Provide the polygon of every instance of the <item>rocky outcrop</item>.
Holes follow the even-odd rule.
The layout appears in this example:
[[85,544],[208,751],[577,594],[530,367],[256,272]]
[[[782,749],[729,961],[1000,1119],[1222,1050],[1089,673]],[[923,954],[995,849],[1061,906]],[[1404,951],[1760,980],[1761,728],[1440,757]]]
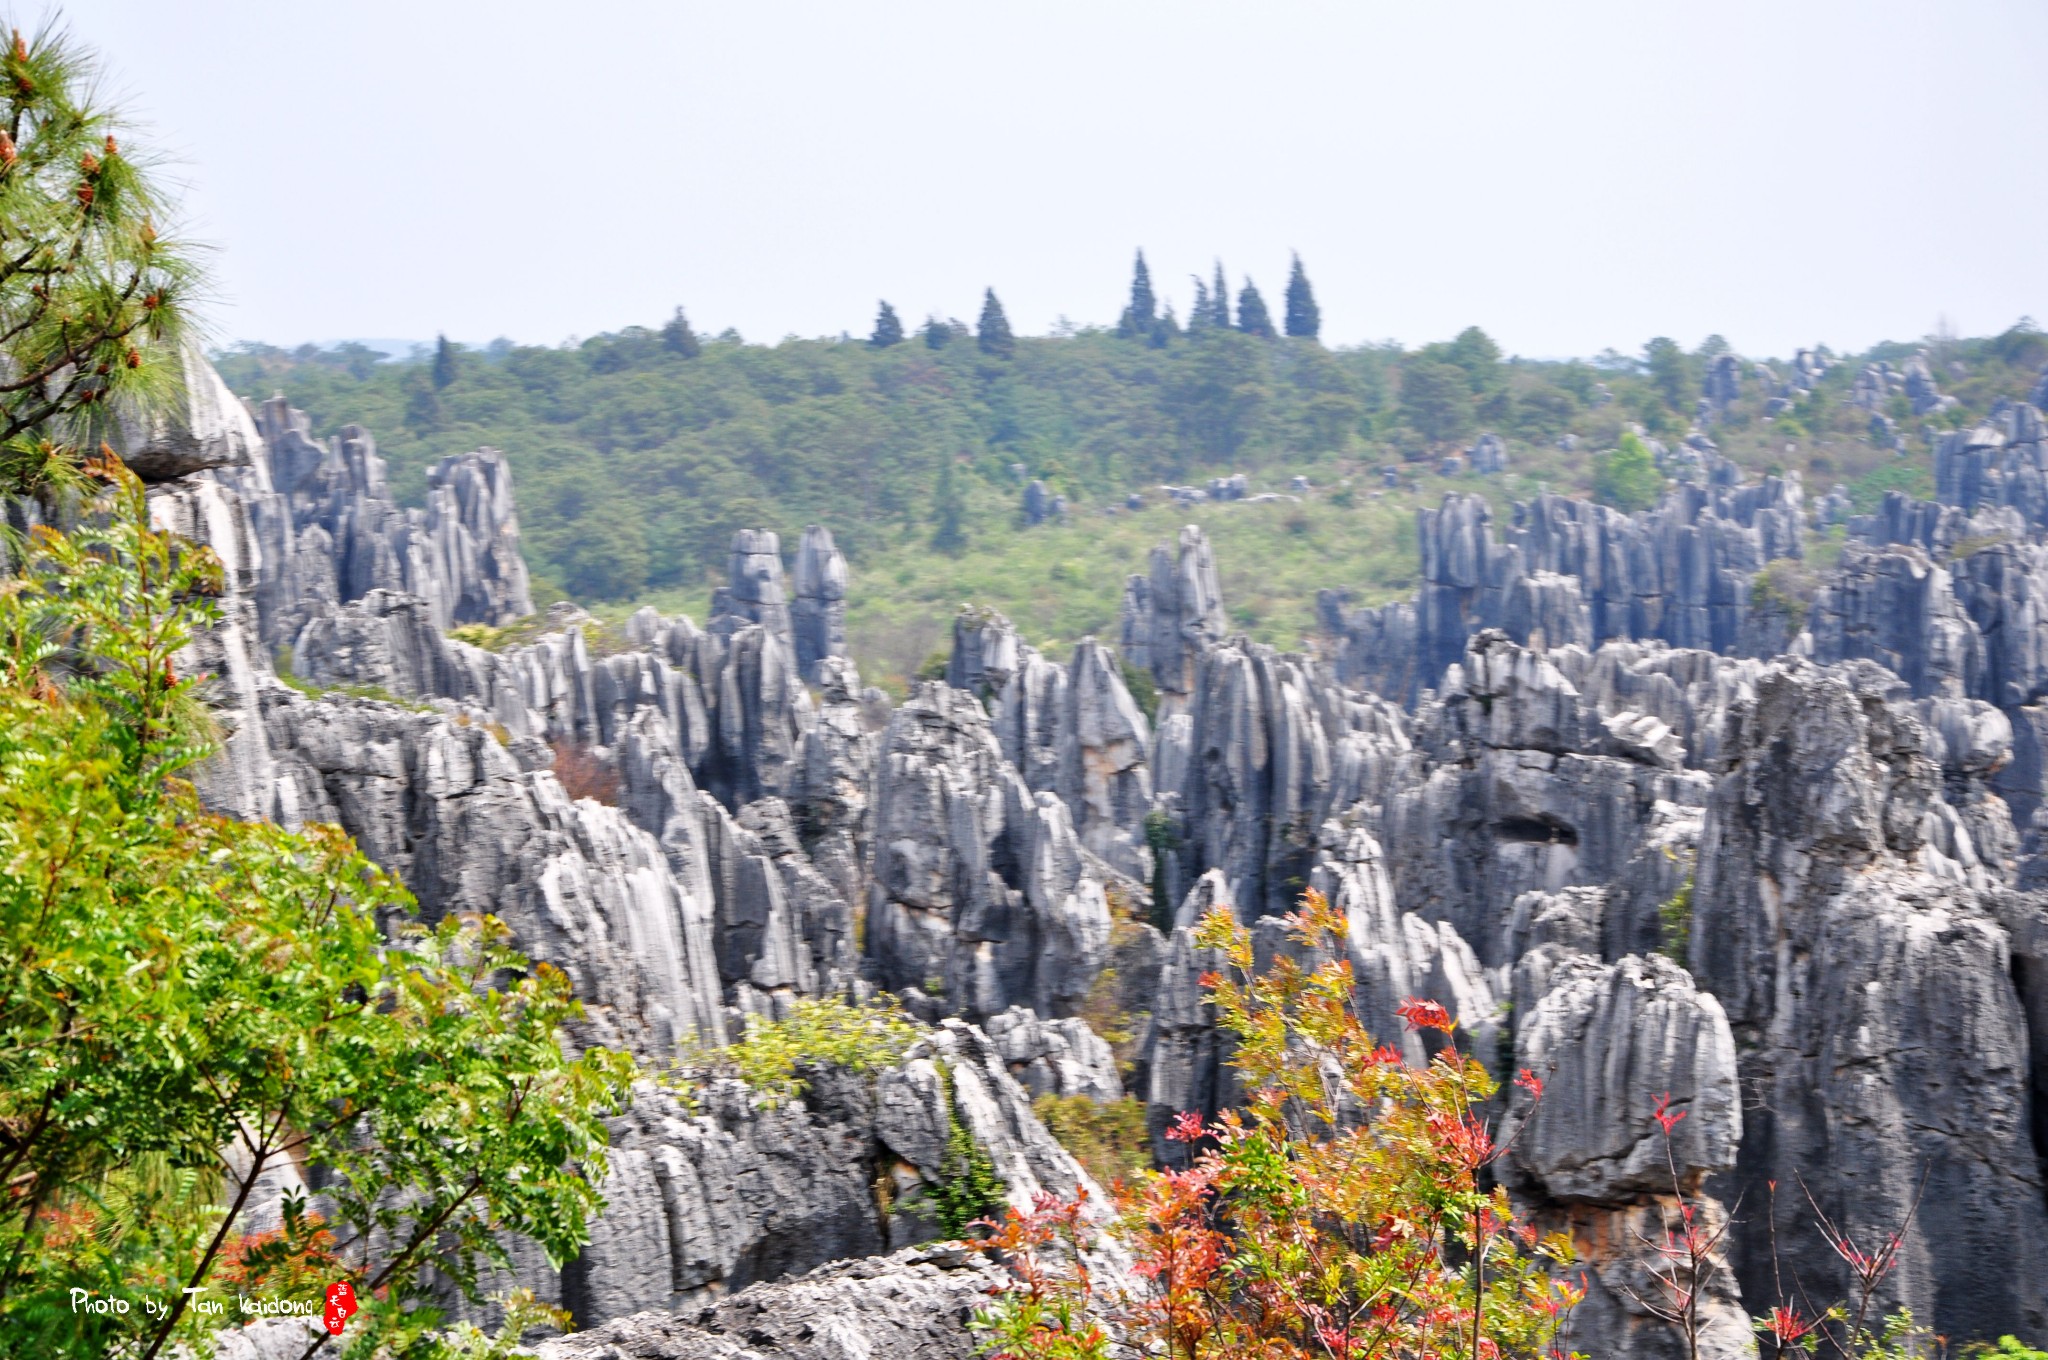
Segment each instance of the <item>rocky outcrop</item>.
[[1045,1021],[1027,1007],[1014,1007],[986,1020],[983,1028],[1008,1069],[1031,1096],[1084,1096],[1103,1104],[1122,1098],[1123,1088],[1111,1046],[1077,1016]]
[[1038,1193],[1101,1192],[1031,1114],[1029,1094],[1009,1074],[999,1051],[978,1029],[949,1021],[915,1044],[899,1063],[869,1078],[822,1066],[808,1069],[801,1099],[768,1108],[736,1081],[716,1077],[679,1092],[645,1084],[635,1089],[631,1108],[613,1120],[606,1212],[593,1226],[591,1244],[555,1279],[540,1282],[587,1326],[648,1309],[692,1309],[750,1284],[793,1276],[843,1258],[867,1256],[933,1238],[929,1192],[944,1174],[947,1142],[956,1123],[985,1152],[1011,1204],[1027,1208]]
[[797,667],[803,679],[817,684],[825,661],[846,658],[847,563],[834,543],[829,529],[813,524],[804,530],[794,569],[794,597],[791,607],[791,623]]
[[114,443],[124,462],[146,483],[163,483],[207,469],[250,466],[262,452],[262,442],[249,411],[195,346],[181,353],[181,398],[171,412],[153,414],[140,420],[122,419]]
[[754,1285],[729,1298],[685,1310],[637,1313],[538,1346],[540,1360],[971,1360],[980,1353],[981,1339],[967,1327],[991,1290],[1008,1281],[1008,1273],[983,1256],[952,1246],[905,1249],[891,1256],[836,1263],[787,1280]]
[[778,535],[768,530],[740,530],[733,535],[728,566],[728,584],[714,591],[707,627],[714,633],[729,636],[750,625],[761,625],[786,647],[794,649],[791,614],[783,583],[783,572]]
[[1150,671],[1159,698],[1162,716],[1182,711],[1192,696],[1202,651],[1225,636],[1227,625],[1213,553],[1201,528],[1191,525],[1181,529],[1176,549],[1162,544],[1151,551],[1149,574],[1129,577],[1122,603],[1118,649],[1127,665]]
[[1453,926],[1490,966],[1508,964],[1499,912],[1529,891],[1554,892],[1573,885],[1600,886],[1633,898],[1636,877],[1657,872],[1645,844],[1672,819],[1667,809],[1701,806],[1709,784],[1703,775],[1680,768],[1673,736],[1648,715],[1599,715],[1551,659],[1516,646],[1499,632],[1476,635],[1464,663],[1447,675],[1442,696],[1417,714],[1417,740],[1433,764],[1423,779],[1392,794],[1384,816],[1384,837],[1393,848],[1392,878],[1402,906]]
[[[1631,516],[1593,503],[1545,493],[1518,505],[1506,541],[1496,541],[1490,508],[1478,497],[1454,494],[1418,516],[1423,584],[1413,601],[1351,611],[1343,591],[1325,591],[1317,600],[1321,623],[1335,638],[1338,676],[1410,704],[1462,656],[1467,637],[1483,628],[1506,628],[1524,643],[1593,645],[1613,639],[1660,640],[1677,647],[1732,651],[1742,638],[1754,577],[1771,559],[1801,555],[1802,493],[1797,475],[1746,486],[1679,482],[1654,511]],[[1557,578],[1576,580],[1575,592]]]
[[1099,863],[1083,849],[1064,804],[1053,793],[1033,793],[1003,757],[981,705],[965,690],[927,682],[892,717],[877,766],[874,869],[867,919],[868,949],[885,987],[938,987],[950,1010],[985,1017],[1022,1003],[1049,1017],[1067,1014],[1084,998],[1107,957],[1111,922]]
[[1766,1233],[1772,1218],[1787,1268],[1809,1282],[1838,1279],[1840,1266],[1812,1231],[1799,1198],[1766,1199],[1761,1182],[1805,1183],[1823,1210],[1859,1243],[1879,1240],[1911,1221],[1898,1270],[1884,1282],[1884,1304],[1909,1306],[1938,1329],[2039,1330],[2048,1320],[2043,1277],[2030,1264],[2048,1244],[2048,1217],[2032,1130],[2028,1016],[2014,985],[2010,936],[1987,904],[1988,877],[1980,865],[1942,852],[1929,834],[1945,815],[1926,730],[1905,705],[1887,701],[1881,676],[1820,671],[1795,662],[1762,677],[1754,704],[1737,711],[1730,763],[1708,805],[1692,909],[1690,967],[1726,1008],[1739,1044],[1748,1124],[1735,1178],[1754,1206],[1735,1231],[1747,1297],[1770,1298]]
[[259,407],[256,423],[262,442],[249,467],[225,471],[220,478],[243,501],[264,565],[256,598],[265,643],[288,642],[321,607],[356,600],[377,588],[426,598],[436,625],[443,630],[461,623],[505,624],[532,612],[508,465],[496,449],[448,456],[428,472],[428,502],[424,509],[400,509],[392,500],[374,440],[361,426],[347,425],[336,439],[315,441],[307,417],[277,397]]
[[564,968],[592,1016],[592,1038],[652,1053],[673,1052],[682,1042],[722,1042],[725,1030],[713,957],[712,900],[690,893],[671,870],[663,845],[616,808],[568,798],[550,773],[525,773],[483,722],[460,712],[412,711],[369,700],[309,701],[286,690],[265,693],[260,711],[276,766],[277,815],[286,825],[329,821],[349,832],[367,855],[407,884],[427,921],[458,913],[493,913],[511,926],[520,949]]
[[1091,636],[1079,644],[1069,665],[1059,716],[1056,789],[1067,806],[1084,846],[1121,874],[1140,883],[1149,879],[1153,866],[1143,827],[1152,804],[1149,724],[1126,687],[1114,657]]
[[[1517,1018],[1514,1062],[1543,1081],[1541,1099],[1517,1085],[1499,1136],[1511,1150],[1507,1179],[1545,1228],[1570,1232],[1587,1270],[1588,1294],[1574,1318],[1573,1342],[1596,1353],[1680,1357],[1688,1354],[1682,1335],[1649,1313],[1645,1301],[1668,1307],[1672,1298],[1654,1275],[1672,1271],[1652,1246],[1680,1221],[1680,1196],[1711,1232],[1727,1221],[1727,1209],[1701,1191],[1706,1178],[1733,1168],[1744,1130],[1734,1039],[1715,998],[1697,990],[1685,970],[1664,957],[1631,955],[1609,964],[1558,937],[1537,948],[1566,950]],[[1701,1354],[1722,1357],[1754,1355],[1749,1323],[1724,1253],[1716,1253],[1711,1278],[1701,1282]],[[1652,1115],[1677,1113],[1667,1136]],[[1517,980],[1527,969],[1539,953],[1526,956]]]

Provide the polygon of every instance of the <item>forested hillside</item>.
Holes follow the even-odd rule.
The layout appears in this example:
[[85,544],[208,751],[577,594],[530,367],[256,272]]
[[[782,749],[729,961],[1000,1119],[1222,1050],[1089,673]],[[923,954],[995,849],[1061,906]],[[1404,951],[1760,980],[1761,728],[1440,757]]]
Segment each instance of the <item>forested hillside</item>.
[[[536,595],[615,605],[649,599],[701,615],[735,529],[768,526],[792,546],[804,523],[826,523],[852,562],[854,651],[899,677],[938,644],[944,616],[963,598],[1004,608],[1035,641],[1068,641],[1113,620],[1120,578],[1180,522],[1201,522],[1215,541],[1235,622],[1262,639],[1291,644],[1307,626],[1314,588],[1345,585],[1367,600],[1407,589],[1414,567],[1411,511],[1453,485],[1484,491],[1501,506],[1540,487],[1614,496],[1597,474],[1600,457],[1632,426],[1673,449],[1697,429],[1751,470],[1801,469],[1813,494],[1842,482],[1865,509],[1893,485],[1927,491],[1928,432],[1969,422],[1999,399],[2027,395],[2048,352],[2048,340],[2027,321],[1992,339],[1935,342],[1923,362],[1946,402],[1910,397],[1895,374],[1923,345],[1891,344],[1862,355],[1732,363],[1719,336],[1691,351],[1659,338],[1638,355],[1560,362],[1510,358],[1478,327],[1411,351],[1392,344],[1329,348],[1315,338],[1314,300],[1302,278],[1277,325],[1253,293],[1232,312],[1205,286],[1184,330],[1141,278],[1116,328],[1015,338],[991,293],[976,327],[935,320],[907,331],[887,309],[868,338],[747,343],[734,333],[698,338],[683,319],[596,336],[572,347],[452,346],[388,363],[366,350],[243,346],[219,359],[233,389],[256,399],[281,391],[326,434],[355,421],[375,434],[403,502],[421,498],[425,468],[443,454],[496,445],[511,457]],[[1300,502],[1173,504],[1159,487],[1238,471],[1259,491],[1286,492],[1297,475],[1314,488]],[[1505,439],[1507,472],[1485,477],[1442,463],[1485,431]],[[1034,477],[1067,499],[1065,516],[1027,528],[1020,499]],[[1858,395],[1867,365],[1883,362],[1894,378]],[[1873,430],[1873,414],[1891,420],[1897,439]]]

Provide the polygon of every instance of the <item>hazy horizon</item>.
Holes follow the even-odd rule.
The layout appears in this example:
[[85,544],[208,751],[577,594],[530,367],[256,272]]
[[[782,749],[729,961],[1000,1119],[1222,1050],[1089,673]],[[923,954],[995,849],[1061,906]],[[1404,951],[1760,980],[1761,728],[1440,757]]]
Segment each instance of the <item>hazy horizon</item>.
[[1316,285],[1327,343],[1428,342],[1477,323],[1513,354],[1586,357],[1667,334],[1689,348],[1717,332],[1744,353],[1781,354],[1818,342],[1849,352],[1934,331],[1986,334],[2048,311],[2048,259],[2032,235],[2048,204],[2042,177],[2018,173],[2048,137],[2048,83],[1997,78],[1985,54],[2042,50],[2048,8],[2009,0],[1947,6],[1722,4],[1684,11],[1592,3],[1543,12],[1490,4],[1449,9],[1312,4],[987,7],[655,4],[279,7],[236,1],[83,0],[60,18],[105,58],[107,82],[186,185],[192,234],[217,246],[213,339],[295,345],[313,337],[418,335],[542,344],[663,320],[679,302],[704,334],[733,327],[750,340],[865,334],[883,297],[913,326],[929,313],[971,320],[992,285],[1021,334],[1114,321],[1139,246],[1177,312],[1215,259],[1277,303],[1295,249]]

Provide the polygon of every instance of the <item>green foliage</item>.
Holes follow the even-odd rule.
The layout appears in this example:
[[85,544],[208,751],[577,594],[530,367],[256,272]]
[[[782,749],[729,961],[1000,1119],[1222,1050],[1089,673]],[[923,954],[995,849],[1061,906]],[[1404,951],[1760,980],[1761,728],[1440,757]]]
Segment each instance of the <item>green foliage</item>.
[[1659,951],[1682,966],[1689,967],[1690,935],[1693,913],[1694,876],[1689,873],[1680,888],[1659,907],[1660,940]]
[[1157,303],[1142,250],[1136,254],[1129,301],[1119,320],[1118,333],[1122,338],[1150,338],[1158,324]]
[[1105,1186],[1134,1177],[1151,1167],[1151,1149],[1144,1102],[1130,1096],[1105,1105],[1081,1095],[1063,1097],[1048,1093],[1033,1101],[1034,1112],[1066,1150],[1073,1155],[1098,1183]]
[[[209,815],[181,774],[210,753],[208,726],[172,659],[213,615],[222,569],[211,553],[150,529],[141,485],[118,464],[101,464],[108,487],[72,535],[35,530],[0,605],[0,1022],[0,1356],[158,1355],[167,1344],[193,1345],[224,1317],[191,1308],[192,1289],[292,1287],[346,1278],[364,1304],[355,1342],[406,1353],[440,1318],[427,1289],[431,1276],[474,1297],[481,1265],[505,1263],[504,1237],[523,1232],[558,1262],[575,1255],[600,1197],[577,1167],[600,1162],[609,1137],[601,1117],[623,1094],[631,1063],[599,1048],[567,1061],[556,1032],[580,1011],[565,974],[512,953],[495,919],[404,928],[390,945],[379,921],[404,921],[411,898],[331,826],[294,832]],[[325,1222],[287,1202],[283,1235],[244,1239],[232,1226],[265,1172],[289,1162],[324,1168]],[[126,1305],[126,1311],[74,1312],[73,1289]]]
[[949,1066],[943,1060],[936,1064],[950,1126],[932,1196],[937,1226],[948,1240],[966,1239],[973,1225],[1002,1212],[1005,1189],[988,1156],[960,1116],[955,1097],[953,1079]]
[[432,368],[432,381],[435,388],[444,389],[453,384],[459,374],[457,349],[444,334],[438,337]]
[[1288,337],[1312,340],[1319,338],[1320,324],[1320,312],[1298,254],[1293,257],[1289,281],[1286,289],[1284,331]]
[[879,303],[879,311],[868,343],[871,348],[885,349],[902,343],[905,333],[899,317],[891,305],[885,300]]
[[1146,814],[1143,825],[1147,845],[1152,851],[1154,863],[1151,886],[1151,922],[1162,932],[1171,931],[1177,906],[1171,899],[1169,888],[1168,858],[1181,844],[1170,815],[1161,809],[1156,808]]
[[2008,1334],[2000,1336],[1995,1343],[1982,1342],[1965,1349],[1964,1355],[1974,1357],[1982,1357],[1986,1360],[2048,1360],[2048,1353],[2025,1344],[2013,1335]]
[[1752,609],[1761,611],[1775,608],[1784,614],[1789,634],[1796,635],[1803,625],[1821,584],[1820,574],[1812,563],[1792,558],[1778,558],[1769,562],[1752,580],[1750,602]]
[[943,553],[956,554],[966,547],[967,541],[964,528],[965,504],[956,480],[955,463],[948,461],[941,465],[939,480],[934,493],[932,546]]
[[1887,492],[1897,490],[1915,499],[1931,499],[1936,491],[1931,467],[1926,461],[1897,459],[1885,462],[1848,484],[1853,507],[1860,514],[1874,513],[1881,507]]
[[2003,545],[2010,541],[2010,535],[2002,532],[1980,535],[1968,535],[1958,539],[1949,548],[1948,561],[1960,561],[1990,548]]
[[1595,461],[1594,494],[1601,503],[1625,511],[1645,510],[1654,507],[1663,489],[1663,478],[1646,443],[1632,431],[1624,431],[1616,448],[1599,455]]
[[993,290],[985,289],[985,295],[976,333],[977,344],[981,354],[1000,359],[1011,359],[1015,355],[1016,341],[1005,313]]
[[1120,673],[1128,692],[1149,721],[1157,721],[1158,697],[1156,683],[1149,668],[1134,666],[1127,661],[1120,661]]
[[185,383],[181,348],[190,327],[185,305],[204,285],[190,250],[159,232],[172,213],[151,173],[150,157],[120,143],[125,130],[98,98],[95,62],[52,25],[25,40],[16,32],[0,57],[0,254],[0,366],[8,375],[0,391],[0,491],[33,491],[66,483],[76,467],[75,450],[92,448],[113,434],[115,419],[156,409]]
[[[1250,933],[1222,907],[1201,923],[1196,943],[1222,957],[1203,981],[1222,1027],[1232,1035],[1242,1103],[1211,1120],[1184,1112],[1165,1133],[1188,1148],[1185,1169],[1147,1175],[1121,1198],[1126,1239],[1144,1295],[1123,1311],[1132,1351],[1187,1360],[1264,1357],[1437,1355],[1452,1360],[1546,1355],[1585,1292],[1564,1277],[1574,1258],[1570,1237],[1525,1223],[1487,1169],[1505,1153],[1482,1116],[1497,1088],[1483,1066],[1451,1042],[1459,1026],[1438,1003],[1410,998],[1399,1009],[1410,1028],[1433,1031],[1442,1048],[1428,1065],[1414,1068],[1364,1030],[1352,1008],[1356,982],[1342,956],[1346,922],[1313,891],[1288,923],[1299,948],[1280,951],[1256,972]],[[1014,1280],[977,1319],[1004,1360],[1107,1354],[1086,1316],[1097,1295],[1076,1230],[1085,1220],[1086,1202],[1041,1202],[1028,1211],[1011,1210],[987,1244],[1009,1264]],[[1516,1080],[1540,1100],[1542,1081],[1525,1071]]]
[[830,1066],[864,1074],[895,1064],[920,1034],[892,1000],[857,1006],[837,997],[796,999],[787,1017],[773,1021],[750,1016],[745,1037],[720,1056],[766,1105],[775,1106],[800,1098],[805,1092],[804,1070]]
[[425,1360],[519,1360],[533,1353],[522,1344],[527,1334],[544,1327],[564,1332],[570,1330],[571,1320],[568,1311],[538,1301],[530,1289],[522,1287],[498,1298],[503,1320],[494,1334],[486,1334],[472,1323],[463,1322],[432,1338]]
[[693,359],[699,357],[702,350],[701,343],[688,322],[683,308],[678,306],[670,319],[662,328],[661,337],[663,348],[669,353],[681,359]]
[[1270,315],[1261,295],[1254,282],[1247,278],[1238,298],[1237,309],[1238,313],[1237,328],[1242,333],[1262,339],[1273,339],[1276,333]]
[[1652,386],[1666,410],[1690,418],[1700,386],[1700,379],[1693,371],[1691,361],[1679,345],[1667,337],[1656,337],[1645,346],[1645,367]]
[[1473,431],[1475,423],[1469,375],[1462,367],[1442,360],[1418,357],[1401,365],[1400,409],[1403,420],[1427,439],[1437,443],[1460,439]]

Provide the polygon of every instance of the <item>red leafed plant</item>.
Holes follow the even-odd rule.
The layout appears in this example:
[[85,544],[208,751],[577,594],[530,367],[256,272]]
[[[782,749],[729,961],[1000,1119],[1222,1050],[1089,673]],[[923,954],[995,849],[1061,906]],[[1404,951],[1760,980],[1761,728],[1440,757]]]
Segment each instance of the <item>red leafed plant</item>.
[[[1123,1194],[1121,1228],[1142,1286],[1134,1299],[1105,1300],[1094,1277],[1007,1250],[1016,1280],[980,1317],[995,1356],[1100,1360],[1112,1353],[1099,1330],[1060,1330],[1058,1350],[1024,1328],[1047,1317],[1051,1294],[1114,1321],[1130,1344],[1173,1360],[1482,1360],[1559,1355],[1558,1339],[1583,1292],[1559,1274],[1573,1257],[1569,1240],[1518,1222],[1504,1191],[1485,1186],[1484,1169],[1506,1152],[1480,1114],[1496,1087],[1481,1065],[1447,1044],[1426,1067],[1412,1067],[1366,1032],[1352,1004],[1353,978],[1344,956],[1345,922],[1320,894],[1311,891],[1287,925],[1317,964],[1308,968],[1283,955],[1255,977],[1249,933],[1221,908],[1201,924],[1197,943],[1222,952],[1227,968],[1204,980],[1223,1023],[1239,1041],[1232,1060],[1248,1093],[1244,1105],[1209,1122],[1184,1114],[1167,1135],[1201,1150],[1187,1169],[1151,1173]],[[1437,1003],[1416,1000],[1400,1009],[1408,1026],[1452,1033],[1456,1021]],[[1014,1238],[1029,1234],[1038,1216],[1012,1213],[1003,1230]],[[1525,1072],[1518,1080],[1540,1099],[1541,1081]]]

